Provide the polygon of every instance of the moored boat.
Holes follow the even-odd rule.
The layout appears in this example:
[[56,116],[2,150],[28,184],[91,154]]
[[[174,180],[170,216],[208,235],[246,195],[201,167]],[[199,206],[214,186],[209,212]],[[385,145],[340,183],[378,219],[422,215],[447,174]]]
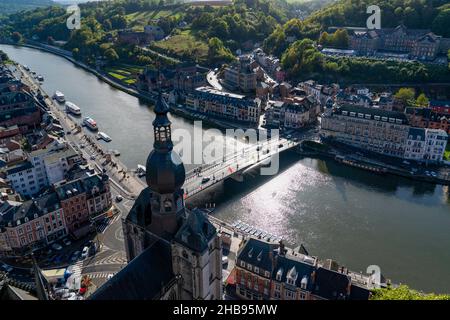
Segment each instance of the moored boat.
[[65,103],[66,109],[67,112],[77,116],[81,115],[81,110],[78,106],[73,103],[68,101],[68,102]]
[[89,117],[87,117],[83,119],[83,125],[84,125],[91,130],[95,131],[99,129],[98,128],[96,121]]
[[65,101],[65,96],[62,92],[58,91],[55,91],[55,92],[53,96],[54,99],[59,102],[64,103]]
[[103,132],[99,132],[97,136],[97,139],[101,139],[105,141],[105,142],[109,142],[113,140],[107,135],[107,134]]

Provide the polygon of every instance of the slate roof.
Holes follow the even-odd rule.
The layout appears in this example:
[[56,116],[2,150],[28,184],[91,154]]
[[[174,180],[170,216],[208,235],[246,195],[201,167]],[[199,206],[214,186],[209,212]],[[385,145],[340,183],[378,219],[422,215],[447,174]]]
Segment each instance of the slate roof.
[[60,208],[60,204],[58,196],[55,191],[50,193],[46,194],[37,199],[36,200],[37,203],[40,209],[47,209],[47,212],[51,212],[56,210]]
[[[412,136],[413,140],[421,141],[425,141],[425,130],[421,128],[419,128],[411,127],[408,132],[408,137],[411,136]],[[418,137],[420,138],[417,138]]]
[[295,260],[291,258],[287,258],[286,256],[277,256],[277,263],[276,267],[273,271],[272,275],[273,279],[277,279],[277,274],[281,274],[281,280],[276,280],[282,282],[286,282],[288,273],[293,269],[298,274],[296,279],[295,286],[301,287],[301,283],[302,279],[306,276],[308,283],[306,289],[310,290],[313,286],[312,284],[311,275],[315,268],[313,265],[307,264],[303,262]]
[[7,175],[11,175],[19,172],[33,168],[33,166],[31,162],[27,161],[25,161],[7,169]]
[[328,300],[334,300],[343,299],[347,297],[347,290],[350,283],[349,277],[345,274],[320,267],[316,270],[314,288],[313,293],[318,296]]
[[175,278],[172,269],[172,261],[170,244],[160,240],[145,250],[144,252],[134,259],[119,272],[96,291],[88,298],[91,300],[150,300],[158,298],[162,288]]
[[193,209],[188,215],[187,219],[185,221],[174,237],[174,240],[179,243],[188,248],[197,252],[203,252],[208,249],[208,243],[213,239],[216,234],[216,229],[211,223],[208,219],[205,213],[198,209]]
[[102,193],[106,192],[106,182],[108,178],[105,174],[104,179],[103,177],[97,174],[84,178],[82,181],[84,187],[89,196],[90,194],[91,196],[92,189],[96,187],[98,188],[100,193]]
[[40,217],[43,213],[36,203],[32,200],[30,200],[23,203],[20,206],[16,207],[3,216],[4,220],[5,223],[10,222],[15,222],[19,220],[23,223],[25,218],[28,218],[30,221],[34,219],[34,214],[38,214]]
[[56,191],[60,199],[61,200],[65,200],[81,193],[85,193],[85,188],[81,180],[75,180],[56,187]]
[[350,300],[368,300],[370,296],[370,290],[353,284],[351,286],[350,298],[349,296]]
[[269,255],[272,253],[275,248],[274,245],[267,242],[252,238],[247,240],[244,246],[238,253],[237,259],[258,267],[265,270],[272,272],[273,268],[272,260]]
[[372,116],[372,117],[377,116],[397,119],[402,120],[402,124],[406,124],[409,122],[408,121],[404,113],[394,111],[390,111],[374,108],[370,108],[348,105],[341,105],[338,109],[337,113],[342,113],[342,111],[346,111],[350,112],[361,113],[365,115],[368,114]]

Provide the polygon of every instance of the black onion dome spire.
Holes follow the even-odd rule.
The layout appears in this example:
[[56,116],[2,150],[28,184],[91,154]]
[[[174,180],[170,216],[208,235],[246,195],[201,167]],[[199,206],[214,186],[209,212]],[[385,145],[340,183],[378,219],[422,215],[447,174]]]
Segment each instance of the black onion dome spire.
[[154,149],[150,154],[147,160],[146,167],[146,180],[148,185],[152,191],[162,194],[172,193],[181,188],[185,180],[185,168],[178,154],[173,151],[173,144],[171,138],[171,123],[167,116],[169,108],[166,102],[164,101],[160,92],[158,96],[158,100],[155,106],[155,110],[156,116],[153,122],[154,132]]

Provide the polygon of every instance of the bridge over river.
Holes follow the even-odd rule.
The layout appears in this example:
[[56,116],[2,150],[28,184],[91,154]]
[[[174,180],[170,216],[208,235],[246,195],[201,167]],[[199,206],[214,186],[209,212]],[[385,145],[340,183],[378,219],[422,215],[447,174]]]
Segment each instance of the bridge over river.
[[[278,155],[282,152],[293,148],[299,145],[300,141],[294,141],[283,138],[272,138],[260,143],[257,145],[250,145],[235,152],[227,155],[211,164],[189,171],[186,175],[186,180],[183,187],[185,192],[185,199],[190,198],[210,187],[228,178],[232,178],[239,181],[243,180],[242,176],[244,173],[262,166],[270,166],[274,156]],[[278,171],[278,167],[274,167],[275,173]],[[278,164],[273,161],[272,165],[276,166]]]

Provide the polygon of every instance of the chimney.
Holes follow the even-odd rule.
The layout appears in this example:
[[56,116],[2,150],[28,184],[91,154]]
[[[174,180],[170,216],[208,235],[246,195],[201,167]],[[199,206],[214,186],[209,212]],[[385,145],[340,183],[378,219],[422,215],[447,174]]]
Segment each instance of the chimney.
[[279,245],[279,254],[282,256],[286,255],[285,254],[285,246],[282,240],[280,240]]

